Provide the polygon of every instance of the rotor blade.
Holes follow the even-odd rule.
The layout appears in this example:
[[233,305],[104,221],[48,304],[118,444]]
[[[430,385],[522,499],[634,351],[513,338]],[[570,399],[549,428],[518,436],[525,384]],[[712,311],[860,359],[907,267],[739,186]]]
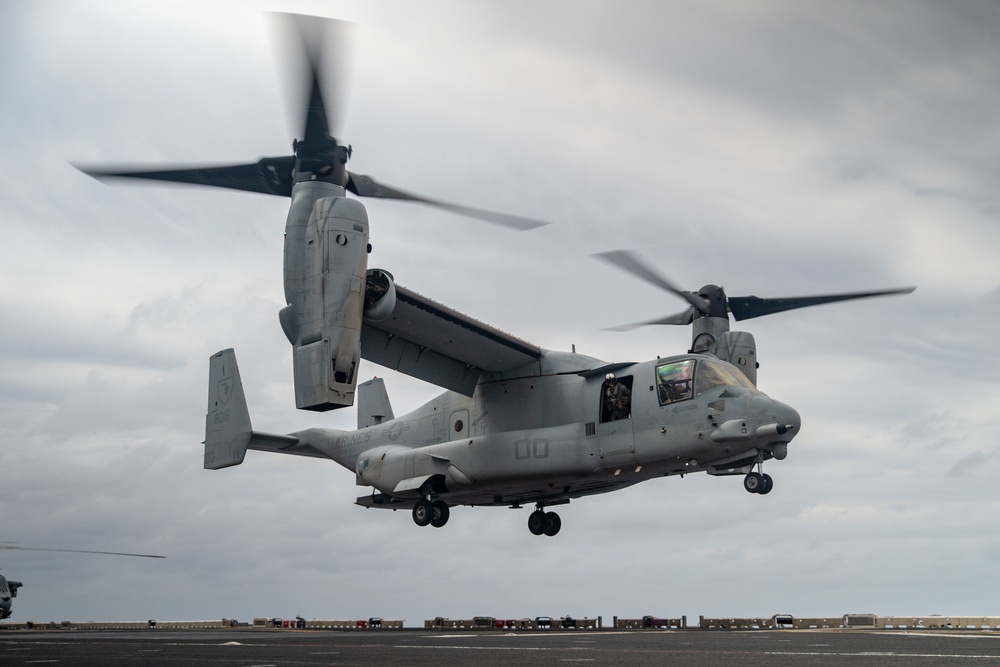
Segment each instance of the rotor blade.
[[458,214],[519,230],[531,230],[549,224],[548,222],[457,205],[413,194],[378,182],[370,176],[353,173],[349,173],[347,189],[360,197],[366,197],[410,201],[432,206]]
[[256,163],[248,164],[213,166],[181,166],[165,169],[126,168],[74,166],[81,171],[98,180],[115,179],[119,178],[152,180],[219,187],[282,196],[291,196],[292,174],[294,166],[294,156],[283,157],[263,158]]
[[640,260],[636,254],[626,250],[619,250],[593,254],[597,257],[635,276],[640,278],[661,289],[672,293],[687,301],[697,311],[706,315],[709,311],[709,303],[701,297],[691,292],[680,290],[664,277]]
[[82,553],[124,556],[136,557],[155,558],[163,559],[166,556],[142,554],[102,551],[81,550],[69,549],[35,548],[12,546],[4,546],[0,545],[0,550],[11,550],[28,551],[51,552]]
[[916,287],[909,287],[886,290],[833,294],[827,295],[775,298],[760,298],[755,296],[739,297],[729,297],[728,304],[735,320],[743,320],[795,309],[835,302],[881,296],[904,294],[908,294],[914,291]]
[[341,129],[339,122],[346,97],[343,92],[346,87],[347,56],[350,52],[352,24],[338,20],[288,13],[276,13],[275,17],[280,21],[285,45],[291,51],[301,53],[305,61],[298,66],[304,70],[303,82],[308,88],[302,141],[310,148],[321,147],[328,138]]
[[639,327],[651,325],[678,325],[685,326],[691,324],[697,311],[692,307],[682,312],[678,313],[658,319],[617,326],[605,329],[609,331],[628,331]]
[[304,140],[308,145],[325,140],[330,134],[330,121],[323,97],[319,71],[319,54],[306,47],[309,52],[310,78],[310,93],[308,105],[306,111],[306,122],[303,134]]

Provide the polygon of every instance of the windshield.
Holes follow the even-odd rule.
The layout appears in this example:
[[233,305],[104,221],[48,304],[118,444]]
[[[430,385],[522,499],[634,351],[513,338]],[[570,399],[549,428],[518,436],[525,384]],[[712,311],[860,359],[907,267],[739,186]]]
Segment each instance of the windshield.
[[733,366],[712,360],[701,360],[698,365],[697,378],[697,393],[700,394],[719,386],[733,387],[754,388],[752,382],[741,372]]
[[663,405],[688,399],[717,387],[739,387],[753,389],[754,386],[747,377],[734,367],[724,363],[707,359],[687,359],[662,363],[656,367],[656,384],[659,403]]
[[6,579],[2,576],[0,576],[0,593],[9,593],[9,591]]

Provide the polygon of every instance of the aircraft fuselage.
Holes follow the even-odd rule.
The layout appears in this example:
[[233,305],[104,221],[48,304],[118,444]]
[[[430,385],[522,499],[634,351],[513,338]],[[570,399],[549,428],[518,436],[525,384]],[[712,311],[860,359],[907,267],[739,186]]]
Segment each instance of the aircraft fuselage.
[[378,493],[358,501],[369,506],[407,507],[420,498],[440,499],[451,505],[552,505],[589,494],[606,492],[656,477],[705,471],[714,474],[747,473],[754,464],[773,457],[784,458],[787,444],[799,428],[799,414],[755,389],[736,368],[712,356],[688,354],[615,368],[616,381],[630,386],[628,412],[615,414],[606,406],[607,381],[600,361],[574,354],[546,352],[535,373],[511,373],[482,380],[471,398],[450,391],[407,415],[352,432],[337,432],[314,429],[291,434],[356,473],[359,485],[371,485]]

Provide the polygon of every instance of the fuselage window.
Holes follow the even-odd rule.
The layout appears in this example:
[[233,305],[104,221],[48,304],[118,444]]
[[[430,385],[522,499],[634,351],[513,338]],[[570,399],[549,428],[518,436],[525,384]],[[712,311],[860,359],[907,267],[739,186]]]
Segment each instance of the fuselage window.
[[656,367],[656,381],[657,393],[660,404],[664,405],[692,398],[695,361],[691,359],[665,363]]

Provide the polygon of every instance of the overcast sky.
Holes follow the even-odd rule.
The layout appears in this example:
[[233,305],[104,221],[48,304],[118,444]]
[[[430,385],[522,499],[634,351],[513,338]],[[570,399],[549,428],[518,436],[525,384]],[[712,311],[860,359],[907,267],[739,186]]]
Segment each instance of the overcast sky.
[[[894,614],[998,614],[1000,419],[996,333],[1000,328],[1000,6],[990,2],[494,2],[0,2],[0,540],[23,546],[156,553],[166,561],[0,550],[0,572],[23,583],[13,621],[253,618],[263,616],[351,619],[378,615],[416,625],[436,616],[682,616]],[[742,323],[758,339],[760,389],[799,410],[804,424],[785,461],[767,464],[776,486],[768,497],[746,494],[739,478],[668,478],[562,507],[563,531],[555,538],[535,538],[526,529],[527,510],[455,507],[447,528],[418,529],[408,514],[357,508],[354,475],[331,462],[251,452],[240,468],[201,469],[209,355],[236,348],[256,429],[354,428],[354,409],[316,415],[294,410],[290,349],[278,325],[285,198],[210,189],[105,185],[80,174],[70,163],[240,162],[287,154],[302,125],[289,59],[265,12],[276,8],[346,19],[356,24],[339,137],[354,146],[353,170],[440,199],[551,220],[545,229],[515,232],[406,204],[367,200],[375,266],[390,270],[401,284],[548,349],[570,349],[609,361],[638,361],[686,351],[690,333],[682,327],[650,327],[620,334],[605,328],[682,311],[684,304],[588,256],[598,251],[632,247],[686,289],[719,283],[732,295],[781,296],[917,285],[911,296],[820,307]],[[384,375],[397,416],[431,400],[440,390],[364,362],[362,377]]]

